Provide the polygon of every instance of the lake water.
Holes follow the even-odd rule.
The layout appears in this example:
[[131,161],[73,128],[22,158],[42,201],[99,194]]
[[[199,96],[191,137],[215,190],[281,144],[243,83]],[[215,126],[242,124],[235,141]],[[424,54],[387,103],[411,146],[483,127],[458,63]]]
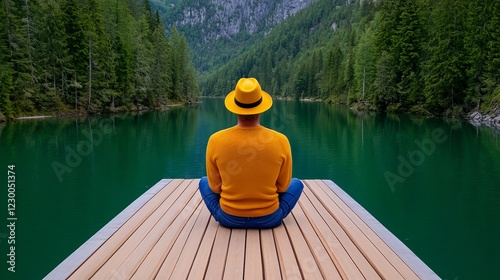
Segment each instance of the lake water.
[[[274,107],[263,115],[261,123],[286,134],[291,142],[294,161],[294,176],[304,179],[314,178],[329,179],[338,184],[401,240],[443,279],[494,279],[499,275],[500,248],[500,134],[487,127],[477,128],[464,121],[352,112],[346,107],[315,102],[275,101]],[[41,279],[130,203],[162,178],[198,178],[204,175],[204,157],[206,142],[212,133],[235,124],[236,118],[225,110],[222,99],[203,99],[203,103],[190,107],[173,108],[168,111],[79,118],[28,120],[0,125],[0,181],[2,186],[0,240],[1,279]],[[9,165],[15,165],[15,210],[10,217],[8,210],[8,175]],[[8,225],[15,221],[15,273],[9,272],[10,236],[12,232]]]

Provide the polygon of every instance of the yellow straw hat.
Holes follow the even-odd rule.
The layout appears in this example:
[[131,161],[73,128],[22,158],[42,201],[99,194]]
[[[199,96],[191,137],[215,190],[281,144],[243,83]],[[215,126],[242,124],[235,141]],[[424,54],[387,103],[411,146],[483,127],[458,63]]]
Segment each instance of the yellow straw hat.
[[225,101],[225,105],[227,109],[231,112],[235,114],[242,115],[248,115],[259,114],[264,112],[269,109],[272,105],[272,98],[269,94],[262,90],[258,81],[254,78],[241,78],[236,85],[235,90],[231,92],[226,96]]

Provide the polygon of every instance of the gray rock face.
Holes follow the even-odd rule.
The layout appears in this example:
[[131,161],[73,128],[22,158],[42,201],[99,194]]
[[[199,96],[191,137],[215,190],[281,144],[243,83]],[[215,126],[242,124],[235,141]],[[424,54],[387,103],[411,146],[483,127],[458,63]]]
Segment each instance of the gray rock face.
[[500,130],[500,108],[495,107],[489,112],[483,112],[483,113],[476,111],[471,112],[468,116],[469,121],[473,124],[478,126],[480,125],[484,125],[492,127],[499,128]]
[[229,38],[245,30],[250,34],[263,30],[269,30],[282,21],[316,0],[209,0],[207,1],[193,1],[183,8],[180,17],[176,22],[177,26],[191,25],[192,26],[198,26],[204,41],[209,41],[221,38]]

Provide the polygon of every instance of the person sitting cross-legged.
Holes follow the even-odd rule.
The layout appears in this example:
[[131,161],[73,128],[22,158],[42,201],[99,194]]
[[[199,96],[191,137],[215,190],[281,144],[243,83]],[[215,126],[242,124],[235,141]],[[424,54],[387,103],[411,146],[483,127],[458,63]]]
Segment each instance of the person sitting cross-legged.
[[225,99],[225,106],[231,112],[237,115],[238,121],[237,125],[214,133],[208,141],[206,152],[206,168],[207,176],[202,177],[199,183],[199,191],[210,213],[222,226],[230,228],[273,228],[279,226],[283,220],[292,210],[298,201],[303,190],[303,185],[301,181],[292,177],[292,157],[290,144],[286,136],[276,131],[260,125],[260,114],[271,108],[272,104],[272,98],[269,94],[262,90],[257,80],[253,78],[242,78],[237,83],[234,91],[230,92]]

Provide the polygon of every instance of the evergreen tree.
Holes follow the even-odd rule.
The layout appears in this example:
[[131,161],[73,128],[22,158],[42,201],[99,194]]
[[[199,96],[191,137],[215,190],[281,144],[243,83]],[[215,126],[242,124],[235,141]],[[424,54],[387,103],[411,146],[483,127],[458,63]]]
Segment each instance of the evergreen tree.
[[376,69],[376,73],[374,85],[374,98],[375,104],[379,109],[384,110],[391,104],[398,102],[397,94],[397,90],[394,85],[398,83],[397,76],[397,58],[395,57],[394,40],[394,34],[398,27],[398,20],[401,10],[399,1],[391,0],[382,1],[382,7],[378,16],[376,19],[378,27],[376,34],[376,39],[375,43],[377,55]]
[[36,45],[33,51],[33,59],[38,83],[36,91],[33,96],[37,110],[47,110],[47,108],[64,109],[62,98],[63,90],[64,86],[63,81],[64,66],[67,55],[64,40],[65,37],[62,19],[62,11],[57,1],[53,0],[49,0],[39,2],[36,10],[33,11],[33,26],[35,27],[34,38]]
[[[356,37],[356,33],[353,29],[349,30],[349,43],[347,51],[347,60],[345,63],[346,70],[345,71],[344,89],[349,93],[351,91],[354,79],[354,71],[355,53]],[[344,91],[340,93],[344,94]]]
[[425,67],[425,86],[424,91],[426,99],[427,105],[432,111],[443,111],[457,104],[463,104],[465,82],[465,54],[464,50],[465,10],[464,1],[443,0],[437,4],[432,16],[432,23],[434,27],[431,31],[431,39],[427,50],[430,55]]
[[381,9],[379,20],[379,28],[377,32],[377,43],[379,61],[377,68],[383,72],[377,72],[377,76],[378,85],[382,86],[386,84],[395,84],[395,86],[382,87],[387,91],[376,90],[379,102],[384,101],[378,104],[384,108],[390,103],[395,104],[397,109],[408,107],[409,103],[413,103],[419,99],[420,81],[420,58],[422,35],[422,26],[419,6],[415,0],[404,1],[390,0],[385,0]]
[[195,95],[198,90],[196,79],[196,72],[194,68],[190,63],[191,59],[189,53],[189,49],[185,37],[179,34],[175,26],[174,25],[171,32],[170,41],[172,45],[173,54],[172,55],[172,82],[173,90],[172,99],[177,100],[182,100],[194,95]]
[[110,89],[116,78],[114,74],[114,53],[112,52],[111,43],[109,37],[105,31],[103,13],[100,6],[96,0],[86,0],[85,5],[82,10],[85,16],[83,20],[85,28],[88,61],[87,64],[87,102],[86,107],[87,111],[101,111],[103,104],[108,105],[111,99],[111,94]]
[[151,83],[152,66],[154,62],[153,57],[153,47],[148,37],[149,26],[147,22],[146,17],[142,17],[137,23],[138,24],[133,55],[133,71],[132,78],[134,86],[132,97],[132,101],[135,106],[139,106],[144,101],[148,99],[150,92],[152,81]]
[[320,87],[321,97],[325,99],[328,97],[332,97],[333,99],[337,100],[339,95],[343,92],[345,77],[344,79],[345,74],[344,70],[342,66],[343,58],[344,57],[341,50],[339,46],[335,46],[329,53],[322,72],[322,78],[320,82],[319,81]]
[[33,54],[36,44],[34,36],[33,11],[33,9],[37,9],[36,2],[26,0],[21,2],[21,9],[18,11],[22,11],[21,16],[21,21],[23,24],[22,29],[24,29],[23,35],[26,37],[24,41],[26,45],[24,46],[27,59],[27,65],[30,76],[29,78],[31,85],[36,85],[35,66],[34,68]]
[[148,23],[150,34],[152,34],[158,27],[158,20],[157,20],[159,17],[157,13],[155,18],[153,15],[152,10],[149,0],[143,0],[143,10],[145,14],[143,15],[145,16]]
[[12,73],[13,75],[12,63],[10,62],[9,49],[9,42],[7,38],[8,31],[7,26],[7,14],[5,9],[6,7],[3,3],[0,6],[0,117],[2,113],[8,118],[12,118],[14,115],[14,109],[12,103],[10,99],[10,94],[12,90]]
[[493,5],[488,8],[492,11],[492,16],[486,29],[489,36],[487,43],[487,51],[486,56],[487,60],[485,74],[484,72],[485,81],[484,92],[488,95],[489,105],[493,107],[500,105],[500,31],[498,27],[500,26],[500,2],[495,0]]
[[395,104],[399,104],[399,99],[397,95],[397,90],[395,82],[397,78],[396,68],[394,66],[395,60],[391,53],[386,51],[382,51],[378,56],[376,66],[376,74],[374,82],[374,88],[373,97],[374,105],[381,110],[384,111],[390,106]]
[[467,3],[466,28],[466,35],[464,39],[464,47],[466,51],[466,63],[467,87],[466,92],[468,105],[479,105],[483,94],[484,78],[484,73],[486,69],[487,57],[488,32],[484,32],[487,28],[488,24],[491,19],[490,6],[487,2],[474,0]]
[[294,79],[295,80],[294,91],[292,92],[296,93],[294,95],[295,99],[299,99],[305,96],[307,91],[308,91],[307,76],[307,70],[304,64],[303,64],[298,67],[298,70]]
[[114,63],[115,67],[115,75],[116,79],[114,87],[117,90],[111,94],[111,102],[110,106],[112,110],[115,108],[116,104],[115,100],[119,97],[121,97],[121,102],[119,102],[119,106],[127,103],[133,90],[132,77],[132,73],[133,69],[131,63],[131,55],[125,46],[122,38],[120,35],[116,35],[113,44],[113,50],[115,54],[115,59]]
[[2,0],[0,7],[0,113],[10,118],[20,115],[71,110],[90,113],[118,109],[127,109],[133,105],[154,107],[166,104],[170,96],[174,95],[173,75],[174,63],[178,70],[178,101],[188,101],[196,98],[198,94],[196,75],[190,61],[189,50],[184,37],[177,33],[176,57],[165,33],[165,28],[161,22],[159,12],[152,13],[149,1],[145,0],[140,3],[135,1],[69,0],[48,0],[44,1],[28,0]]
[[31,44],[27,44],[28,36],[27,30],[31,30],[22,22],[27,16],[22,7],[27,3],[25,2],[6,0],[3,1],[5,11],[5,32],[7,36],[7,43],[9,50],[9,61],[12,68],[11,92],[7,95],[12,103],[13,114],[18,114],[22,112],[33,112],[35,109],[31,99],[34,88],[34,84],[32,62]]
[[153,39],[152,43],[154,52],[154,57],[152,77],[152,98],[153,102],[156,106],[161,105],[166,105],[168,100],[172,95],[173,88],[172,83],[172,67],[170,64],[175,61],[171,53],[171,48],[167,41],[164,33],[165,29],[159,21],[158,26],[153,34]]
[[401,77],[397,86],[401,103],[415,103],[420,100],[421,93],[420,78],[420,63],[422,35],[422,26],[420,8],[416,0],[405,1],[402,7],[397,29],[395,31],[394,47],[398,58],[398,75]]
[[[83,88],[88,65],[88,47],[87,36],[85,36],[85,29],[83,25],[83,20],[81,19],[82,13],[80,5],[77,0],[65,0],[62,7],[63,17],[63,23],[65,34],[65,41],[67,57],[66,63],[64,67],[66,73],[64,73],[64,83],[68,85],[67,90],[68,95],[64,94],[67,103],[73,102],[75,110],[78,110],[79,95],[82,93],[78,92]],[[73,95],[73,99],[69,97]]]
[[371,99],[373,90],[373,86],[375,75],[376,56],[375,49],[375,35],[372,27],[371,26],[364,31],[356,48],[356,60],[354,66],[355,85],[354,92],[351,96],[350,102],[362,101],[366,101],[366,99]]

